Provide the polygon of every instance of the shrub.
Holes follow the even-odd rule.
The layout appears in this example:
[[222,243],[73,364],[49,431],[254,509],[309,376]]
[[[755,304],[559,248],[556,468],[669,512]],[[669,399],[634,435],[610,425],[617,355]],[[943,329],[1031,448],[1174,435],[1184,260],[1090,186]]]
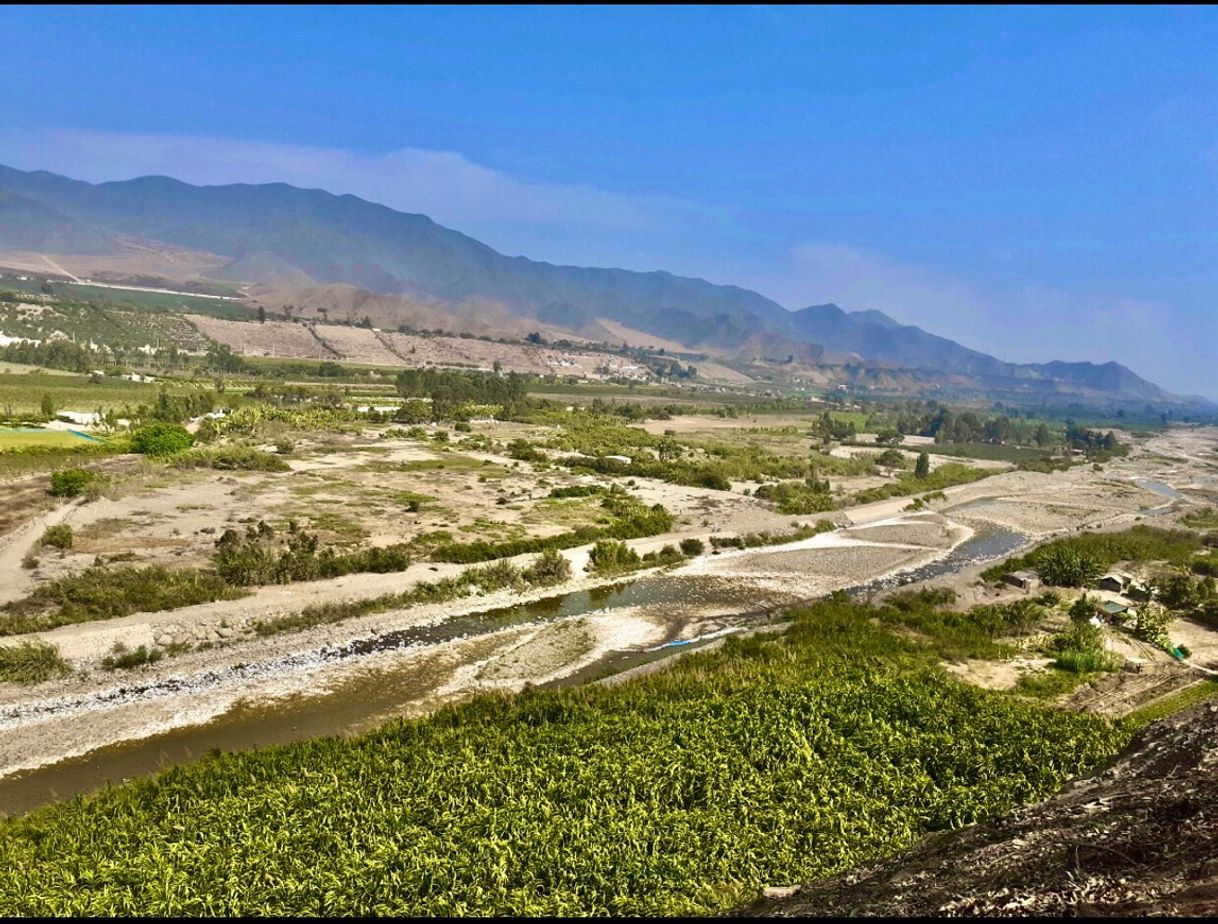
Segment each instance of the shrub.
[[48,527],[40,539],[40,544],[64,550],[72,548],[73,542],[73,531],[71,525],[66,523],[62,523]]
[[1039,572],[1045,583],[1057,586],[1077,587],[1089,585],[1102,576],[1104,564],[1088,554],[1064,545],[1055,545],[1047,548],[1038,557],[1037,563]]
[[546,460],[546,456],[533,446],[528,440],[521,438],[513,439],[508,445],[507,450],[508,456],[517,460],[531,462],[540,462]]
[[161,422],[154,422],[141,427],[132,434],[131,443],[134,452],[155,457],[166,457],[189,449],[193,442],[191,434],[181,425]]
[[688,557],[694,557],[702,554],[705,550],[705,545],[702,540],[694,537],[688,537],[680,541],[680,550],[682,554]]
[[70,667],[60,654],[56,646],[40,641],[27,641],[17,646],[0,646],[0,682],[35,683],[70,673]]
[[284,460],[274,455],[250,447],[238,446],[196,448],[177,453],[172,460],[173,465],[180,468],[207,468],[219,470],[233,470],[275,472],[289,471],[290,467]]
[[109,568],[95,565],[82,571],[40,585],[28,597],[3,605],[0,617],[0,635],[21,634],[94,619],[116,618],[138,612],[152,612],[242,596],[242,592],[225,582],[216,572],[166,568],[162,566]]
[[120,642],[114,645],[110,654],[102,659],[101,666],[104,670],[112,671],[118,669],[129,669],[146,664],[155,663],[163,658],[164,652],[157,648],[148,649],[144,644],[133,650],[128,649],[125,645]]
[[548,586],[562,583],[571,577],[571,566],[569,560],[555,549],[547,549],[534,559],[532,563],[524,570],[523,575],[525,581],[534,586]]
[[70,498],[80,496],[96,477],[95,473],[84,469],[75,468],[57,471],[51,474],[51,484],[49,492],[52,496]]
[[642,556],[642,563],[650,565],[666,565],[675,564],[684,561],[684,557],[676,547],[670,544],[666,544],[660,550],[649,552]]
[[624,542],[611,540],[601,540],[595,543],[590,553],[587,570],[605,573],[609,573],[637,568],[642,563],[639,555]]

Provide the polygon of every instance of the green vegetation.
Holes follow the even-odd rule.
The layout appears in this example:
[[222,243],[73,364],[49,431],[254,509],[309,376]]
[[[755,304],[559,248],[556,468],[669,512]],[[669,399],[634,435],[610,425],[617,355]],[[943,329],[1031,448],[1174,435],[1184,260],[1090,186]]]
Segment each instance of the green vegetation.
[[633,570],[641,566],[642,562],[640,556],[624,542],[612,540],[600,540],[591,548],[587,570],[603,574],[610,574]]
[[571,531],[552,536],[514,539],[498,542],[476,541],[465,543],[447,543],[436,548],[430,557],[436,561],[459,563],[474,563],[509,557],[527,553],[570,548],[592,542],[598,539],[623,539],[640,538],[659,534],[672,530],[673,522],[671,514],[660,504],[648,507],[622,491],[613,491],[605,494],[601,504],[606,513],[599,526],[583,526]]
[[99,619],[111,619],[139,612],[152,612],[243,596],[244,592],[232,586],[214,572],[167,568],[162,566],[109,568],[95,565],[82,571],[41,584],[28,596],[0,607],[0,636],[46,630],[57,626]]
[[944,463],[921,477],[914,473],[904,472],[895,481],[856,493],[852,499],[851,504],[862,504],[929,491],[940,491],[945,488],[957,485],[970,483],[996,474],[995,470],[971,467],[958,463]]
[[156,457],[168,457],[189,449],[194,439],[180,424],[160,422],[153,422],[134,431],[131,437],[131,447],[134,452]]
[[695,557],[702,554],[705,550],[705,545],[700,539],[692,537],[681,539],[679,546],[681,553],[688,557]]
[[890,855],[932,832],[978,822],[1045,795],[1120,749],[1129,732],[1098,717],[1055,711],[952,681],[935,668],[927,651],[870,623],[871,609],[830,600],[792,615],[793,625],[782,638],[731,639],[717,652],[691,654],[660,673],[618,685],[483,696],[421,720],[398,721],[357,740],[323,739],[217,757],[0,823],[0,904],[19,915],[141,913],[152,914],[706,914],[732,907],[771,883],[808,881]]
[[1087,622],[1075,620],[1070,629],[1054,638],[1050,643],[1050,649],[1055,655],[1053,667],[1074,674],[1089,674],[1117,670],[1123,661],[1120,657],[1104,649],[1102,631]]
[[111,671],[121,669],[125,670],[151,663],[155,663],[164,657],[164,653],[161,649],[154,647],[150,649],[143,644],[132,650],[119,641],[114,646],[110,654],[102,659],[101,666],[104,670]]
[[96,474],[92,471],[76,468],[52,472],[49,493],[54,497],[71,498],[81,495],[96,478]]
[[[1164,561],[1175,564],[1186,564],[1202,546],[1200,536],[1184,530],[1171,530],[1141,525],[1137,525],[1121,532],[1105,533],[1083,533],[1050,541],[1025,554],[985,570],[981,576],[988,581],[999,581],[1004,573],[1020,569],[1037,569],[1047,583],[1066,582],[1060,586],[1078,586],[1092,575],[1098,576],[1119,561]],[[1043,566],[1047,562],[1050,567],[1047,575]]]
[[722,536],[711,536],[710,541],[713,548],[752,548],[783,544],[802,540],[835,528],[832,522],[827,520],[821,520],[813,525],[797,525],[792,531],[785,533],[772,533],[765,531],[730,537]]
[[1180,521],[1183,525],[1196,529],[1218,529],[1218,508],[1210,508],[1192,510],[1181,516]]
[[571,573],[570,562],[560,553],[548,549],[522,569],[502,560],[489,565],[466,568],[460,574],[432,582],[419,582],[405,592],[375,598],[311,606],[298,613],[256,622],[253,627],[256,633],[263,636],[302,630],[373,613],[419,605],[440,603],[466,596],[476,590],[485,593],[508,589],[520,591],[555,585],[568,579]]
[[1152,722],[1218,696],[1218,680],[1204,680],[1193,686],[1137,710],[1126,717],[1125,723],[1131,727],[1140,728]]
[[830,487],[828,481],[819,481],[812,475],[806,482],[779,482],[760,485],[754,492],[754,496],[774,503],[778,512],[789,515],[806,515],[834,510],[837,505],[830,491]]
[[66,523],[62,523],[47,527],[39,541],[40,545],[66,550],[71,549],[73,545],[73,531],[71,525]]
[[401,571],[409,567],[411,560],[405,546],[372,547],[342,554],[331,548],[320,548],[316,535],[300,529],[294,521],[290,522],[286,536],[277,536],[276,531],[264,520],[241,531],[228,529],[216,540],[212,561],[219,578],[236,587],[313,580],[363,572],[384,573]]
[[280,472],[289,471],[290,467],[281,457],[249,447],[241,446],[225,446],[221,447],[198,447],[174,454],[168,460],[175,466],[181,468],[204,468],[220,470],[232,470],[270,472]]
[[51,644],[39,641],[27,641],[17,645],[0,646],[0,682],[27,683],[35,683],[67,675],[70,671],[70,666],[62,657],[57,647]]
[[84,438],[70,432],[32,428],[22,428],[14,429],[0,428],[0,452],[8,452],[49,448],[71,448],[85,442]]
[[1012,648],[1001,639],[1025,633],[1046,617],[1043,607],[1033,600],[1023,599],[1008,603],[977,605],[963,613],[943,608],[955,601],[956,595],[951,589],[927,588],[917,591],[908,591],[892,594],[876,612],[877,618],[884,624],[904,627],[928,638],[927,645],[941,658],[951,660],[970,658],[994,658],[1009,654]]

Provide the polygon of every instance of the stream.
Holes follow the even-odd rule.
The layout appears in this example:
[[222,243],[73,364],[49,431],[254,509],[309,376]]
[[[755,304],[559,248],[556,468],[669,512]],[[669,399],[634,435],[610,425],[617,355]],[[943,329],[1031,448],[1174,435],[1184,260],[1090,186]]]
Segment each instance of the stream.
[[[592,662],[544,686],[567,686],[696,648],[726,634],[746,630],[771,620],[775,612],[796,603],[789,594],[766,594],[748,582],[706,574],[684,575],[679,572],[649,574],[597,589],[560,594],[530,603],[448,618],[438,623],[381,632],[319,649],[232,667],[127,684],[99,692],[0,708],[0,729],[113,714],[116,709],[146,709],[173,716],[172,727],[114,742],[79,755],[0,777],[0,813],[10,815],[174,766],[193,762],[214,751],[241,751],[315,737],[363,734],[396,716],[421,714],[452,697],[437,694],[455,671],[444,653],[454,644],[495,646],[497,635],[516,628],[542,626],[621,612],[659,626],[658,639],[647,645],[608,651]],[[857,598],[906,583],[939,577],[978,563],[1002,558],[1029,542],[1025,536],[987,524],[973,523],[974,535],[937,560],[846,589]],[[295,677],[293,691],[224,699],[234,684],[268,688],[281,677]],[[183,713],[192,706],[202,711],[194,719]],[[808,549],[810,564],[817,550]],[[219,703],[207,714],[208,703]]]

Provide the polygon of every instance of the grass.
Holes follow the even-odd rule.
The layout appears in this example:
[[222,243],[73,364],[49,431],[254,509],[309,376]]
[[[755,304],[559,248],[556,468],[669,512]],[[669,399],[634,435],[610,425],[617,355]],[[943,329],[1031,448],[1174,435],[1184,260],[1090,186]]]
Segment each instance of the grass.
[[808,881],[890,855],[931,833],[978,822],[1054,792],[1065,780],[1093,768],[1124,745],[1129,732],[1099,717],[1056,711],[957,683],[932,666],[930,654],[872,624],[866,607],[830,601],[792,614],[792,627],[780,638],[731,639],[718,651],[691,654],[659,673],[620,684],[483,696],[418,720],[399,720],[358,739],[331,738],[223,755],[0,823],[0,905],[13,914],[201,914],[656,915],[716,913],[753,897],[767,884]]
[[175,454],[168,459],[169,463],[179,468],[206,468],[220,470],[231,470],[269,472],[284,472],[290,470],[290,466],[279,456],[248,447],[240,446],[224,446],[220,447],[198,447]]
[[39,641],[27,641],[18,645],[0,645],[0,682],[9,682],[26,684],[39,682],[67,675],[71,672],[70,667],[60,654],[58,648],[51,644]]
[[1126,716],[1125,721],[1134,727],[1143,727],[1158,719],[1177,713],[1200,703],[1208,701],[1218,696],[1218,680],[1205,680],[1195,685],[1140,708]]
[[895,481],[856,493],[851,499],[850,504],[864,504],[891,498],[936,491],[952,486],[970,483],[1000,473],[1000,470],[975,468],[958,463],[945,463],[937,467],[924,477],[920,478],[911,473],[903,473]]
[[1026,673],[1020,676],[1015,688],[1017,692],[1035,698],[1048,700],[1055,699],[1062,694],[1070,692],[1100,675],[1099,673],[1082,673],[1052,665],[1048,668]]
[[1179,518],[1182,525],[1197,529],[1218,529],[1218,508],[1206,508],[1190,511]]
[[90,412],[99,409],[120,411],[123,407],[154,403],[160,387],[168,387],[172,391],[181,390],[170,385],[137,383],[108,376],[94,383],[88,376],[41,373],[23,374],[0,374],[0,412],[7,414],[36,414],[40,411],[43,395],[49,395],[56,409]]
[[0,428],[0,452],[27,449],[33,447],[73,447],[90,442],[84,438],[65,431],[19,428]]
[[162,566],[112,568],[93,566],[81,572],[56,579],[39,586],[27,597],[4,605],[0,610],[0,636],[21,634],[98,619],[112,619],[138,612],[153,612],[245,596],[245,591],[230,585],[214,572],[167,568]]

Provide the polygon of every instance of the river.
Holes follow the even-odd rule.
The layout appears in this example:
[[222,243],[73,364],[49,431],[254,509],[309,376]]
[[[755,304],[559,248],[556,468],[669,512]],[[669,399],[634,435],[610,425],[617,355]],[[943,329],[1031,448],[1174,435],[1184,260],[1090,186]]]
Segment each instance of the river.
[[[768,592],[742,580],[678,572],[649,574],[600,589],[563,594],[527,604],[456,616],[436,624],[383,632],[310,652],[151,682],[135,682],[78,697],[11,706],[0,711],[0,727],[41,726],[52,735],[59,720],[89,723],[91,717],[145,710],[174,726],[127,738],[63,760],[14,772],[0,779],[0,813],[11,815],[125,780],[149,775],[167,766],[192,762],[213,751],[240,751],[314,737],[361,734],[396,716],[420,715],[456,698],[451,691],[455,657],[463,664],[477,663],[513,632],[586,620],[646,620],[654,627],[648,643],[613,648],[551,683],[565,686],[692,649],[727,633],[743,631],[771,620],[775,612],[800,601],[797,596]],[[971,537],[933,561],[846,589],[854,596],[864,596],[905,583],[942,576],[980,562],[1000,559],[1029,542],[1020,534],[978,522]],[[295,685],[287,692],[222,699],[229,687],[291,676]],[[819,550],[772,547],[775,553],[805,555],[811,569]],[[223,704],[208,716],[208,701]],[[187,708],[197,710],[198,720],[183,714]]]

